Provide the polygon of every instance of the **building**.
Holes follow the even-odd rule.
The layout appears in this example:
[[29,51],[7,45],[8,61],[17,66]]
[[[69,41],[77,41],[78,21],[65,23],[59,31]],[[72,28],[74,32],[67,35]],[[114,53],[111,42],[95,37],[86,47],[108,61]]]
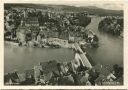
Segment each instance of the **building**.
[[19,73],[18,75],[20,82],[24,82],[25,80],[25,73]]
[[17,72],[11,72],[13,73],[9,73],[4,76],[4,81],[5,85],[16,85],[20,83],[20,80]]
[[25,73],[25,78],[27,79],[30,78],[28,79],[34,78],[34,69],[29,69],[31,70],[26,70]]
[[75,42],[75,37],[69,34],[69,42]]
[[27,27],[32,26],[39,26],[38,18],[36,17],[28,17],[25,22],[25,26],[29,26]]
[[38,83],[40,78],[39,77],[41,76],[42,66],[40,65],[36,66],[34,66],[34,73],[35,83]]
[[20,41],[18,42],[25,43],[25,33],[28,28],[24,26],[18,26],[20,27],[16,30],[19,32],[16,33],[17,37],[17,39]]

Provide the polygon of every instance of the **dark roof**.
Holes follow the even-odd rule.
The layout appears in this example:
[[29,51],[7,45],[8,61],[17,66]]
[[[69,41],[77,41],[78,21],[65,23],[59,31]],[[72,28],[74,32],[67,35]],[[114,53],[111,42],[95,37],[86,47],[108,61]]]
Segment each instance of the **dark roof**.
[[31,70],[25,70],[26,77],[33,76],[34,76],[34,69],[29,69]]
[[17,72],[12,72],[14,73],[9,73],[4,76],[4,83],[9,82],[10,78],[14,84],[15,83],[17,82],[16,79],[19,79]]
[[45,73],[53,72],[58,71],[57,64],[59,63],[55,60],[51,60],[53,61],[45,62],[40,62],[40,66],[41,65],[44,72]]
[[37,17],[30,17],[26,19],[26,24],[39,24],[38,19]]

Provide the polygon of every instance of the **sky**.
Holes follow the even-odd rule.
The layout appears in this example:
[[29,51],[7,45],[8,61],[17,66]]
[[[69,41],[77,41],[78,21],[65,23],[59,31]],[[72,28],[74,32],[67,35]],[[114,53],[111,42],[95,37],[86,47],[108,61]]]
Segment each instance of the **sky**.
[[122,0],[41,0],[43,1],[39,0],[4,0],[8,3],[10,1],[11,2],[15,2],[15,1],[19,2],[17,3],[22,2],[20,3],[25,2],[30,3],[28,2],[32,3],[47,4],[62,5],[67,5],[80,7],[78,6],[94,6],[105,9],[116,10],[123,10],[123,4]]
[[115,10],[123,10],[123,2],[120,1],[120,2],[117,0],[118,1],[113,1],[107,2],[110,0],[106,1],[105,0],[103,1],[104,0],[100,1],[102,0],[98,1],[90,0],[90,2],[89,2],[86,0],[58,0],[60,1],[56,0],[53,0],[53,2],[48,1],[50,2],[44,2],[45,5],[45,3],[48,4],[55,4],[60,5],[58,4],[64,5],[68,5],[80,7],[78,6],[95,6],[101,8]]

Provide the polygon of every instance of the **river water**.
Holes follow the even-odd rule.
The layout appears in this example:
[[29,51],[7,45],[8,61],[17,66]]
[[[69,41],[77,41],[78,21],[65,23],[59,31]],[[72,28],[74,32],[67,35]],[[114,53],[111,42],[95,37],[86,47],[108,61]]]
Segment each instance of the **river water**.
[[6,44],[5,47],[4,58],[5,62],[4,63],[4,67],[5,73],[10,72],[16,70],[20,71],[21,72],[25,70],[33,68],[33,66],[39,64],[39,62],[43,62],[53,60],[57,60],[59,62],[64,62],[72,60],[74,57],[74,52],[70,49],[62,48],[58,49],[46,48],[39,48],[23,47],[11,46]]
[[100,32],[98,30],[98,26],[99,22],[103,19],[99,17],[94,18],[96,17],[93,17],[91,22],[92,23],[88,25],[87,28],[91,29],[99,38],[99,47],[96,49],[88,48],[87,51],[92,58],[94,63],[96,64],[100,63],[98,64],[108,64],[110,65],[117,64],[121,66],[123,66],[123,38],[120,38],[106,33]]
[[[42,62],[52,60],[58,60],[59,62],[68,61],[72,60],[74,57],[74,52],[70,49],[60,48],[60,49],[42,48],[19,47],[7,45],[5,43],[4,52],[4,69],[5,73],[10,72],[16,69],[17,70],[22,72],[23,71],[31,68],[35,65],[36,65],[40,62]],[[97,49],[93,49],[91,48],[87,49],[87,51],[92,58],[94,63],[96,64],[100,63],[101,64],[118,64],[122,66],[123,66],[123,40],[122,38],[118,38],[114,36],[104,33],[100,33],[98,30],[98,24],[101,19],[102,18],[92,18],[91,24],[86,28],[88,28],[95,32],[96,34],[99,38],[99,47]]]

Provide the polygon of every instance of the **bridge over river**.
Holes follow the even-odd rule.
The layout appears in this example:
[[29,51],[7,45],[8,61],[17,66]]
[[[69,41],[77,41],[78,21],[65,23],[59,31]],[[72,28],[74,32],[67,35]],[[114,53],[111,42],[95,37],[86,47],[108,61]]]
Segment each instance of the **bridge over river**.
[[81,53],[78,54],[83,65],[84,66],[89,67],[87,68],[92,68],[92,66],[88,59],[80,47],[78,43],[74,43],[76,44],[73,44],[73,46],[77,52],[78,51]]
[[85,28],[89,29],[97,35],[99,39],[99,47],[94,49],[95,48],[87,48],[86,51],[92,59],[92,60],[90,63],[88,59],[79,46],[79,44],[77,43],[74,44],[75,49],[78,50],[78,48],[80,52],[81,52],[83,53],[78,55],[82,58],[81,59],[84,66],[85,64],[85,66],[91,68],[92,66],[92,62],[93,64],[94,65],[99,64],[103,64],[112,65],[117,64],[121,66],[123,65],[123,39],[118,37],[116,37],[107,33],[99,32],[98,27],[99,22],[103,19],[105,18],[103,17],[92,17],[91,23]]
[[103,64],[112,65],[117,64],[122,66],[123,64],[123,38],[118,37],[111,35],[107,33],[101,32],[98,30],[98,25],[100,21],[104,19],[104,17],[92,17],[91,23],[85,28],[92,30],[90,31],[92,31],[98,36],[99,40],[99,47],[94,49],[95,48],[87,48],[86,52],[87,52],[92,59],[92,62],[95,64]]

